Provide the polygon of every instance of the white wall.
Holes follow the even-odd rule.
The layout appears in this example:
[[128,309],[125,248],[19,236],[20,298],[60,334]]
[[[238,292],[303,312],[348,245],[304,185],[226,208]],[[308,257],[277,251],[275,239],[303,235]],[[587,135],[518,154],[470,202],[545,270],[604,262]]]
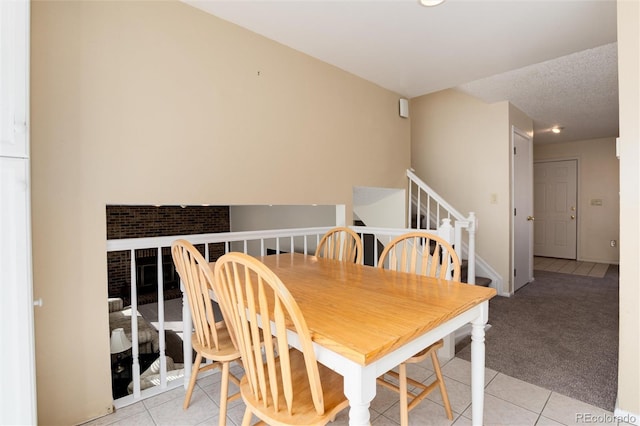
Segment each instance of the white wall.
[[353,206],[354,213],[364,222],[366,226],[377,227],[402,228],[406,228],[406,207],[407,203],[405,190],[382,188],[370,188],[354,187]]
[[640,337],[640,287],[638,283],[640,275],[640,187],[640,12],[640,1],[617,0],[618,36],[619,101],[620,109],[620,228],[622,232],[620,243],[620,299],[619,316],[620,322],[618,384],[618,414],[632,413],[635,417],[637,424],[640,424]]

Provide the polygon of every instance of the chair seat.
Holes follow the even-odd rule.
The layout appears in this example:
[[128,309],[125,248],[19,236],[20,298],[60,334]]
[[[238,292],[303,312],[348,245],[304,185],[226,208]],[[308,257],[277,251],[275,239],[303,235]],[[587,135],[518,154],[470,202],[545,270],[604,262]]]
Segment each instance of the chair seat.
[[[444,343],[442,339],[441,339],[403,362],[402,364],[410,364],[419,363],[430,357],[432,353],[433,353],[443,346]],[[401,391],[400,387],[397,385],[384,379],[384,374],[377,379],[378,383],[388,388],[397,392]],[[429,387],[436,387],[431,385],[427,386],[408,377],[406,377],[407,382],[415,387],[419,387],[424,390]],[[385,373],[399,380],[400,376],[396,371],[389,371]],[[415,399],[418,395],[407,392]],[[424,396],[428,395],[433,389],[430,389],[429,392],[424,393]],[[434,383],[437,383],[437,377]],[[439,371],[439,364],[438,369]]]
[[[343,377],[318,362],[318,366],[324,397],[324,414],[317,414],[313,403],[309,386],[309,380],[307,376],[303,353],[295,349],[291,349],[289,353],[291,364],[291,372],[295,390],[293,409],[292,415],[288,413],[283,390],[279,388],[279,412],[274,412],[271,397],[266,409],[264,406],[264,402],[255,398],[245,375],[240,381],[240,391],[244,400],[254,414],[269,425],[317,425],[321,425],[333,420],[340,411],[348,406],[348,401],[343,392]],[[280,368],[279,357],[276,361],[277,374],[280,375]]]
[[[199,342],[195,333],[192,336],[192,346],[196,353],[196,360],[193,365],[192,375],[183,406],[185,410],[189,405],[193,388],[197,374],[220,367],[223,376],[221,397],[229,402],[241,397],[239,392],[227,396],[227,384],[229,379],[238,386],[240,383],[240,379],[229,372],[229,364],[233,361],[240,362],[240,352],[234,346],[228,331],[223,322],[216,323],[218,342],[218,348],[205,346]],[[202,358],[213,360],[213,363],[205,364],[201,364]],[[223,424],[226,423],[226,419],[222,418],[219,423]]]

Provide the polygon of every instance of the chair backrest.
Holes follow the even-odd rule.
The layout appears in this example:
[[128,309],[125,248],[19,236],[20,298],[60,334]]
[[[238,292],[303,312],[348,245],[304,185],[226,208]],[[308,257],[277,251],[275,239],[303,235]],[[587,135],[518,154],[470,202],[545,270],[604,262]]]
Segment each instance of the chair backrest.
[[[324,413],[324,402],[317,362],[306,322],[296,302],[280,279],[263,263],[252,257],[242,253],[231,252],[219,258],[215,265],[215,284],[221,308],[233,340],[240,352],[248,384],[255,398],[262,401],[265,407],[271,406],[276,413],[281,409],[278,395],[283,392],[288,412],[292,413],[297,384],[292,381],[287,327],[294,327],[300,341],[313,402],[316,412],[320,415]],[[259,327],[267,320],[271,320],[271,327],[261,334]],[[279,356],[280,368],[276,368],[276,360]],[[277,346],[277,357],[274,348],[274,338]]]
[[[451,245],[439,236],[424,232],[417,231],[400,235],[387,244],[380,257],[378,267],[384,268],[386,262],[389,269],[456,281],[460,281],[461,271],[459,258]],[[447,275],[449,270],[453,276]]]
[[345,227],[336,227],[324,234],[316,249],[315,256],[325,258],[357,263],[358,264],[362,263],[363,251],[362,241],[357,233],[349,228]]
[[209,349],[220,350],[217,329],[225,325],[223,321],[216,323],[210,291],[215,291],[213,285],[213,273],[208,263],[197,249],[188,241],[180,239],[173,242],[171,249],[174,264],[183,284],[188,300],[196,338],[199,344]]

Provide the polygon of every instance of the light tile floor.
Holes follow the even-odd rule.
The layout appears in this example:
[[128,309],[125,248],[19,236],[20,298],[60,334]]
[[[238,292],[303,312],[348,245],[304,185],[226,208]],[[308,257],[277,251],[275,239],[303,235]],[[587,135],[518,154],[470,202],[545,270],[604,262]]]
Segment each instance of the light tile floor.
[[607,271],[609,264],[605,263],[601,263],[585,262],[566,259],[562,259],[542,257],[534,257],[534,269],[569,274],[603,278]]
[[[508,376],[490,369],[485,370],[485,396],[484,419],[485,425],[540,425],[617,424],[612,413]],[[218,425],[219,386],[220,374],[216,373],[198,380],[189,409],[183,411],[182,406],[185,391],[181,387],[120,409],[113,413],[85,424],[92,425]],[[455,420],[450,421],[446,418],[439,390],[435,391],[410,412],[409,421],[411,425],[449,425],[464,426],[471,425],[471,411],[470,362],[457,358],[442,362],[442,368]],[[399,426],[398,394],[378,385],[377,394],[371,405],[371,426]],[[431,379],[433,372],[429,359],[422,364],[408,366],[408,376],[426,381]],[[240,425],[244,411],[244,403],[239,399],[229,404],[227,416],[227,425]],[[348,410],[343,410],[332,425],[348,425]],[[243,374],[240,366],[234,366],[235,373]],[[231,392],[235,392],[238,388],[230,383]]]

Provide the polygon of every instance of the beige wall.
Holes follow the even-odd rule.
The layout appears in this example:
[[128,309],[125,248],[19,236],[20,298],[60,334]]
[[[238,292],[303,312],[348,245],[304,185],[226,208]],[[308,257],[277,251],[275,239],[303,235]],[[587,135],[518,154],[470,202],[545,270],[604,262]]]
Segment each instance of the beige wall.
[[636,0],[619,0],[617,4],[620,126],[620,225],[622,232],[620,243],[620,300],[619,317],[620,321],[618,387],[618,408],[624,412],[635,414],[637,423],[640,418],[640,342],[640,287],[638,283],[640,273],[640,199],[640,3]]
[[[615,138],[606,138],[583,141],[534,145],[534,161],[551,160],[578,159],[578,260],[605,263],[619,263],[619,246],[613,247],[609,246],[611,240],[619,241],[619,216],[620,212],[619,179],[619,161],[616,157],[615,148]],[[590,205],[593,199],[602,199],[602,206]]]
[[398,95],[178,2],[36,2],[32,4],[31,73],[33,260],[35,297],[44,299],[44,306],[36,311],[38,414],[41,424],[73,424],[107,413],[111,405],[106,296],[105,205],[110,203],[165,204],[345,204],[349,216],[353,186],[406,187],[405,171],[410,165],[409,121],[397,117]]
[[309,205],[288,205],[284,206],[278,205],[236,205],[230,207],[231,231],[237,232],[244,231],[293,228],[332,226],[336,225],[338,213],[342,209],[335,206]]
[[526,134],[533,139],[533,120],[522,111],[518,108],[512,104],[509,104],[509,125],[515,127]]
[[[510,242],[509,230],[510,216],[510,176],[509,171],[510,133],[509,102],[487,104],[462,92],[451,89],[411,99],[410,104],[411,113],[412,165],[417,174],[461,213],[475,212],[479,222],[476,251],[503,277],[505,286],[509,280]],[[492,194],[496,195],[496,203],[491,203]],[[506,287],[497,291],[509,291]]]

